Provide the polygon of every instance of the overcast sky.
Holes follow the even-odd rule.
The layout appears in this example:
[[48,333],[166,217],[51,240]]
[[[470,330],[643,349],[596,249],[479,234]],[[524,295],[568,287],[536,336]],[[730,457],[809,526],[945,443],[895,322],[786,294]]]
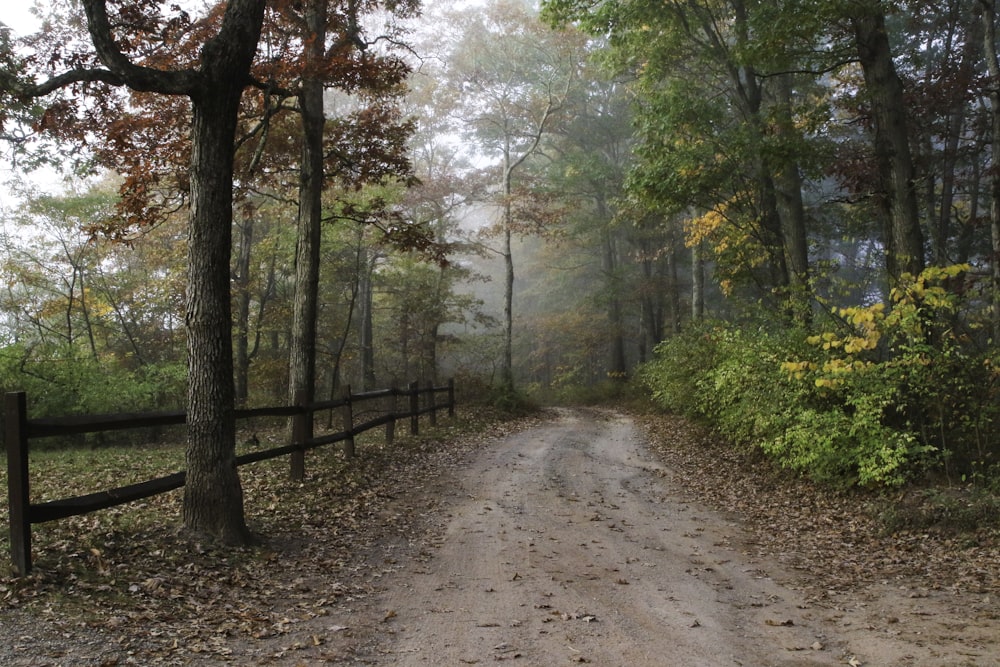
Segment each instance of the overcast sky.
[[[20,36],[32,33],[37,29],[39,22],[28,9],[35,4],[34,0],[4,0],[4,5],[0,12],[0,21],[10,27],[16,35]],[[12,175],[12,165],[6,159],[0,158],[0,209],[17,205],[18,199],[10,190],[10,179]],[[49,171],[43,170],[32,175],[30,179],[37,187],[49,191],[57,190],[59,179]]]
[[0,12],[0,20],[12,28],[16,34],[22,36],[30,33],[34,31],[38,24],[37,19],[30,13],[29,8],[35,3],[29,0],[5,0],[3,9]]

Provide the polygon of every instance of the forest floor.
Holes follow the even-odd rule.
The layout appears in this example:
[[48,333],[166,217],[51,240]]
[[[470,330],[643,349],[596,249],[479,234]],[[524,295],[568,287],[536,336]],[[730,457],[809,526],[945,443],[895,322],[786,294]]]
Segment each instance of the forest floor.
[[[464,665],[500,662],[544,666],[564,664],[782,667],[836,665],[939,667],[1000,665],[1000,534],[967,518],[974,505],[960,489],[940,489],[932,511],[925,509],[930,492],[912,490],[890,498],[822,491],[729,448],[681,419],[594,409],[559,409],[471,434],[456,427],[392,447],[373,447],[350,463],[310,461],[306,484],[289,482],[283,468],[262,466],[243,476],[249,516],[264,536],[259,547],[217,554],[125,513],[101,513],[36,528],[36,574],[25,580],[0,579],[0,665]],[[141,510],[176,511],[175,496]]]

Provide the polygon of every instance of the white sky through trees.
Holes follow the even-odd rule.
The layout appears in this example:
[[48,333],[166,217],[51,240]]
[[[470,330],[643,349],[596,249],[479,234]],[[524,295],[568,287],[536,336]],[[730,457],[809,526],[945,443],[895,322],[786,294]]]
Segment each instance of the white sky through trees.
[[17,36],[23,36],[31,33],[37,28],[40,22],[30,11],[30,7],[36,3],[30,2],[21,2],[15,0],[4,3],[5,5],[0,13],[0,22],[4,23],[10,27]]

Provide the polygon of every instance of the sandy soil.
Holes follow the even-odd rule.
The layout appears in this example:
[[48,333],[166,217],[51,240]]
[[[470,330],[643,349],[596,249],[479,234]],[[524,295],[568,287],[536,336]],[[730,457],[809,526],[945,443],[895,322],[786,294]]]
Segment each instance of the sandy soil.
[[825,574],[787,571],[775,560],[761,560],[744,547],[744,530],[731,518],[704,509],[670,485],[671,471],[652,458],[630,418],[610,413],[564,410],[556,420],[505,439],[481,451],[472,464],[453,480],[442,480],[435,528],[414,551],[396,558],[390,545],[385,557],[392,566],[381,583],[385,592],[367,607],[367,627],[355,625],[353,659],[362,664],[411,665],[467,665],[509,660],[526,666],[583,663],[640,667],[645,665],[802,667],[826,665],[939,666],[1000,664],[1000,624],[994,618],[894,583],[853,596],[811,595],[798,582]]

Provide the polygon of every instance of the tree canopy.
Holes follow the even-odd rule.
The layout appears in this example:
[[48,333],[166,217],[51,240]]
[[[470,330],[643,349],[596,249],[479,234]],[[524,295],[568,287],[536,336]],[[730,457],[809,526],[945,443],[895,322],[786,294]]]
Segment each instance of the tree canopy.
[[[53,1],[46,31],[17,41],[0,32],[0,138],[21,167],[51,163],[104,181],[92,191],[25,202],[16,220],[47,230],[43,238],[8,232],[4,270],[13,282],[3,300],[9,359],[36,370],[36,363],[72,358],[130,373],[138,386],[185,363],[195,469],[223,470],[232,451],[231,406],[277,396],[289,401],[336,395],[344,384],[366,386],[459,373],[505,405],[525,394],[554,401],[620,391],[634,377],[666,405],[710,420],[808,475],[863,484],[890,484],[941,466],[968,476],[992,469],[999,444],[988,434],[998,409],[993,370],[1000,325],[1000,109],[993,1],[849,0],[545,1],[540,10],[520,0],[498,0],[457,8],[402,2],[219,2],[200,13],[157,1],[88,0],[79,5]],[[225,525],[205,528],[238,541],[248,534],[234,509]],[[56,372],[37,373],[69,388],[73,383]],[[235,475],[219,486],[238,499]],[[174,249],[187,236],[187,258]],[[773,411],[757,399],[774,394]]]

